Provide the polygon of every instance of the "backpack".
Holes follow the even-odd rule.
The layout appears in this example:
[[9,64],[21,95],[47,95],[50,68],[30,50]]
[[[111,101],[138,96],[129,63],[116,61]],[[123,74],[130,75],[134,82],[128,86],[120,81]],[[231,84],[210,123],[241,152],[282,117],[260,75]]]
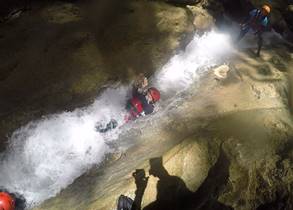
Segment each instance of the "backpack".
[[131,210],[132,206],[134,201],[130,198],[126,196],[122,195],[120,195],[118,199],[117,210]]

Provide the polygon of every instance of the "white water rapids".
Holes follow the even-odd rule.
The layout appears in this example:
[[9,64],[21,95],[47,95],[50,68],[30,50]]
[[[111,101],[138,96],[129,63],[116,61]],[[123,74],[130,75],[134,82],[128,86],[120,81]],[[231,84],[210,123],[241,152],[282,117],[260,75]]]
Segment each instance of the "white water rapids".
[[[130,87],[116,85],[116,87],[109,87],[97,98],[93,104],[85,108],[44,117],[36,121],[31,122],[15,131],[9,139],[10,144],[7,150],[1,155],[0,170],[0,189],[4,188],[12,192],[16,192],[24,196],[30,208],[55,195],[62,189],[69,185],[79,176],[95,165],[100,163],[103,159],[106,153],[112,152],[106,142],[119,140],[119,134],[124,128],[118,128],[106,134],[100,134],[95,131],[95,123],[98,121],[106,122],[112,118],[117,119],[121,126],[125,113],[124,109]],[[172,100],[177,93],[185,90],[198,79],[201,73],[209,70],[209,67],[223,63],[226,57],[232,50],[228,36],[215,32],[210,32],[200,37],[196,34],[185,50],[176,55],[159,71],[151,78],[151,84],[160,90],[163,100],[159,103]]]

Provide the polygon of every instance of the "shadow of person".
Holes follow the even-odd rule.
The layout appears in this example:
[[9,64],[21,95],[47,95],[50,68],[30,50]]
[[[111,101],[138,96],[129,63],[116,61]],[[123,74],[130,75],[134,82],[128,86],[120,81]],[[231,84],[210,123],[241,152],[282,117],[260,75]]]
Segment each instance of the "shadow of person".
[[[233,208],[218,201],[218,199],[229,180],[229,170],[230,162],[221,146],[217,161],[210,169],[208,175],[198,189],[194,192],[190,191],[183,180],[179,177],[170,175],[163,165],[161,157],[150,159],[150,167],[149,174],[158,178],[157,187],[157,195],[156,200],[143,208],[143,210],[216,210],[233,210]],[[132,210],[141,210],[141,203],[148,181],[148,177],[145,176],[145,171],[142,169],[137,169],[133,174],[137,188],[135,193],[135,197],[134,201],[125,196],[121,195],[119,199],[121,204],[121,208],[116,208],[119,210],[130,210],[130,205]]]
[[137,188],[135,192],[135,198],[132,205],[131,210],[141,210],[141,206],[142,198],[144,194],[148,181],[149,177],[147,177],[146,178],[144,169],[136,169],[136,171],[132,174],[135,180],[135,183]]
[[162,163],[162,157],[150,159],[150,167],[149,174],[159,178],[157,185],[157,196],[155,201],[144,208],[144,210],[162,210],[162,209],[166,210],[170,209],[175,210],[184,209],[182,208],[186,205],[186,201],[190,199],[193,193],[186,186],[186,185],[182,179],[176,176],[171,176],[168,172],[164,167]]

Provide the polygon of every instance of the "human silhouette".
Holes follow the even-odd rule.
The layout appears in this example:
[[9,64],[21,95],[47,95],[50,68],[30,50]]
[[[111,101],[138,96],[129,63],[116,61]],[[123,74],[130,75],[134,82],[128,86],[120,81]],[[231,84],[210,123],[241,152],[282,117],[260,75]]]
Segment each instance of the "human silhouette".
[[117,210],[141,210],[141,206],[142,198],[148,182],[148,177],[145,176],[145,172],[144,169],[136,169],[136,171],[132,174],[135,180],[136,188],[137,188],[135,192],[135,199],[133,200],[130,198],[126,196],[122,195],[120,195],[118,199]]
[[[195,192],[190,191],[182,179],[176,176],[170,175],[163,165],[162,157],[159,157],[150,159],[150,167],[149,174],[158,178],[157,187],[157,196],[155,201],[143,208],[143,210],[216,210],[233,210],[233,208],[224,204],[219,202],[218,198],[222,192],[223,188],[227,184],[229,176],[229,168],[230,162],[221,146],[220,150],[218,160],[210,169],[206,178],[200,186]],[[145,171],[142,169],[138,169],[133,174],[137,188],[135,194],[135,199],[133,200],[125,196],[120,196],[118,203],[118,210],[141,210],[141,203],[148,181],[148,177],[145,176]]]
[[157,185],[157,196],[155,201],[144,208],[144,210],[162,210],[162,209],[166,210],[170,209],[175,210],[179,210],[183,208],[186,204],[186,200],[190,198],[193,193],[186,186],[186,185],[182,179],[176,176],[171,176],[168,172],[164,167],[162,161],[162,157],[150,159],[150,167],[149,174],[159,178]]

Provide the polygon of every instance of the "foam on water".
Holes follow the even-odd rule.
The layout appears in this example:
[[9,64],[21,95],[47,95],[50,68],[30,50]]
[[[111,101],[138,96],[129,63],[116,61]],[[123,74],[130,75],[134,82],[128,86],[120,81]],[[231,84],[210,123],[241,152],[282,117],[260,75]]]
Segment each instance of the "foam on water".
[[[112,118],[116,119],[120,125],[123,124],[123,118],[126,114],[124,108],[127,97],[130,87],[117,86],[116,88],[108,88],[98,97],[92,105],[83,109],[78,109],[72,112],[66,112],[45,117],[37,121],[31,122],[15,131],[9,139],[10,145],[6,152],[2,154],[0,165],[1,176],[0,177],[0,187],[4,188],[12,192],[16,192],[22,194],[25,198],[30,207],[31,207],[55,195],[94,165],[100,163],[106,153],[111,152],[107,142],[119,139],[119,134],[123,129],[122,127],[103,135],[95,131],[95,123],[98,121],[107,122]],[[175,94],[186,89],[197,80],[201,73],[208,70],[208,67],[221,63],[225,57],[232,49],[229,43],[229,38],[225,35],[214,32],[211,32],[201,37],[196,35],[184,51],[173,57],[151,80],[154,86],[161,90],[165,101],[171,101]]]
[[[10,139],[10,146],[3,159],[0,164],[1,175],[0,178],[0,186],[12,192],[22,193],[30,206],[34,205],[56,194],[63,188],[70,184],[74,179],[83,173],[94,164],[98,164],[103,158],[106,153],[110,151],[105,141],[105,136],[95,131],[95,124],[97,121],[106,122],[112,118],[116,119],[122,124],[124,111],[123,109],[126,98],[126,87],[121,87],[117,88],[109,88],[97,99],[93,105],[84,109],[78,109],[72,112],[66,112],[46,117],[37,121],[32,122],[14,132]],[[112,139],[116,139],[118,135],[119,129],[112,131]]]
[[156,82],[155,83],[160,90],[166,94],[175,93],[186,89],[197,80],[202,73],[206,71],[211,67],[220,63],[224,60],[225,57],[231,53],[232,49],[229,36],[219,33],[213,31],[202,36],[195,35],[192,40],[187,46],[185,50],[180,53],[172,58],[155,77]]

